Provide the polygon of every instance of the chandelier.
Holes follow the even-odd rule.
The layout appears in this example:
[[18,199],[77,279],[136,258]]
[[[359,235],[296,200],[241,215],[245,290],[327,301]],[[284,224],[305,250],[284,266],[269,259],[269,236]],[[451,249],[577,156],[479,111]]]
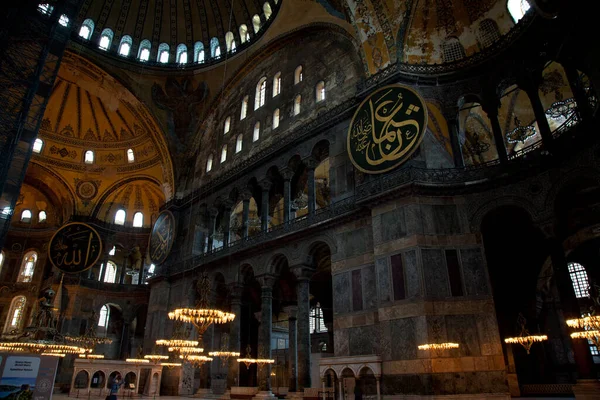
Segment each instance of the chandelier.
[[527,354],[530,354],[530,350],[533,344],[537,342],[542,342],[548,340],[547,335],[530,335],[528,330],[526,328],[526,320],[520,312],[517,319],[517,323],[520,327],[521,331],[519,336],[506,338],[504,339],[505,343],[510,344],[519,344],[525,348]]
[[459,344],[457,343],[447,342],[449,343],[434,343],[428,344],[418,345],[418,349],[421,350],[442,350],[455,349],[459,348]]
[[527,140],[532,137],[536,134],[536,128],[532,125],[525,126],[521,126],[520,120],[515,116],[514,120],[516,127],[511,131],[506,134],[507,141],[510,143],[516,143],[520,142],[523,143]]
[[581,329],[592,330],[600,330],[600,316],[596,315],[585,316],[580,318],[567,320],[566,322],[569,327]]
[[105,337],[98,337],[96,333],[96,327],[98,322],[95,311],[92,310],[90,317],[88,320],[88,325],[89,327],[83,335],[77,336],[65,336],[65,340],[78,344],[92,352],[96,345],[107,344],[112,344],[112,339]]
[[600,347],[600,331],[598,330],[590,330],[586,331],[583,331],[571,333],[571,335],[570,335],[572,339],[586,339],[593,343],[596,347]]
[[213,359],[214,358],[203,356],[205,355],[192,355],[189,354],[185,355],[180,355],[179,357],[185,361],[189,363],[190,363],[196,367],[200,367],[201,366],[206,362],[212,361]]
[[229,334],[223,334],[221,338],[222,345],[219,351],[209,352],[209,356],[213,357],[217,357],[221,359],[223,367],[227,364],[229,357],[239,357],[241,353],[229,351]]
[[[245,364],[247,369],[251,366],[249,365],[256,363],[259,368],[267,364],[272,364],[276,361],[274,359],[260,358],[252,358],[251,353],[251,348],[249,344],[248,344],[246,348],[246,354],[244,358],[239,358],[238,357],[237,362]],[[262,351],[258,352],[262,353]]]

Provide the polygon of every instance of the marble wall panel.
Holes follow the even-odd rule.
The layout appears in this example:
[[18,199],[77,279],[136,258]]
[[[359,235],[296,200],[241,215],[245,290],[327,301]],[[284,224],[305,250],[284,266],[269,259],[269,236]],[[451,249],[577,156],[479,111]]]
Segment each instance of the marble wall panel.
[[333,295],[333,302],[334,314],[341,314],[351,312],[351,307],[352,301],[351,296],[352,292],[350,284],[350,279],[349,272],[345,272],[343,273],[337,274],[332,277]]
[[366,326],[356,327],[348,329],[349,345],[349,356],[367,355],[374,354],[374,349],[376,348],[375,337],[375,325]]
[[373,264],[362,269],[362,281],[364,309],[366,310],[373,309],[377,307],[377,293],[376,284],[375,267]]
[[471,315],[448,315],[445,317],[446,323],[447,337],[448,341],[461,344],[458,350],[460,356],[477,356],[481,355],[479,336],[475,316]]
[[406,230],[408,235],[423,234],[424,232],[424,225],[422,221],[422,216],[421,209],[419,204],[409,204],[404,207],[405,213]]
[[[384,242],[397,239],[406,236],[407,230],[406,232],[405,211],[403,206],[399,208],[380,215],[381,221],[380,232],[381,230],[381,241]],[[379,244],[377,241],[375,244]]]
[[427,298],[442,298],[450,296],[449,289],[449,285],[445,260],[441,250],[437,249],[422,249],[422,261],[424,273],[425,285],[425,290]]
[[464,249],[460,249],[460,254],[466,290],[466,294],[470,296],[477,295],[491,295],[486,272],[486,265],[482,253],[481,248]]
[[422,298],[422,287],[421,270],[418,264],[417,258],[417,254],[416,250],[411,250],[404,253],[404,266],[406,290],[406,294],[407,298]]
[[392,359],[397,360],[408,360],[417,358],[416,327],[416,320],[413,318],[403,318],[403,319],[390,320],[391,352]]
[[334,331],[334,352],[336,357],[346,356],[350,356],[349,349],[349,335],[348,337],[349,329],[340,329]]
[[497,324],[497,321],[495,313],[493,314],[481,315],[477,316],[476,321],[482,355],[493,355],[502,354],[502,345]]
[[437,374],[410,374],[398,375],[384,374],[382,378],[381,391],[383,395],[397,395],[401,394],[412,395],[453,395],[470,394],[493,393],[507,393],[508,389],[505,382],[506,377],[504,371],[484,371],[480,372],[443,373]]
[[344,232],[338,234],[338,251],[341,251],[342,257],[351,257],[365,253],[367,250],[372,248],[372,239],[369,230],[364,228],[355,230]]
[[388,263],[388,257],[387,256],[376,259],[375,263],[377,275],[377,279],[378,295],[379,303],[385,303],[391,301],[391,288],[390,275]]

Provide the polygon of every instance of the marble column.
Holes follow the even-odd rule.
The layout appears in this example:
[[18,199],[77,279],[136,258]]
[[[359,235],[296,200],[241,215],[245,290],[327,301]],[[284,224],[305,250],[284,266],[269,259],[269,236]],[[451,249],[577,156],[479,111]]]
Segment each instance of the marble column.
[[292,170],[288,168],[284,168],[286,169],[281,170],[281,174],[284,180],[283,194],[284,204],[284,211],[283,209],[284,217],[284,222],[290,222],[291,200],[291,180],[294,174]]
[[380,386],[381,376],[376,376],[376,386],[377,396],[377,400],[381,400],[381,395]]
[[308,211],[309,215],[313,215],[315,213],[316,205],[316,198],[315,175],[315,170],[318,165],[318,161],[312,157],[304,160],[307,171],[308,200]]
[[[229,351],[240,352],[241,354],[241,341],[240,343],[241,335],[241,321],[242,305],[241,298],[243,289],[242,285],[236,283],[230,286],[230,302],[231,306],[230,310],[235,316],[234,320],[229,325],[230,329],[229,338]],[[229,360],[228,379],[228,388],[235,386],[239,386],[239,363],[236,361],[237,357],[231,357]]]
[[519,86],[526,92],[532,106],[542,140],[542,143],[545,150],[551,151],[552,147],[552,135],[546,115],[538,93],[538,80],[528,74],[527,78],[522,81]]
[[297,350],[298,358],[298,379],[297,390],[301,391],[305,388],[311,388],[311,349],[310,326],[309,322],[310,304],[309,298],[310,294],[310,278],[313,273],[313,269],[307,266],[310,264],[293,267],[292,270],[296,276],[297,280],[297,305],[298,309],[297,320],[298,346]]
[[577,104],[577,110],[582,118],[586,120],[592,116],[592,111],[590,106],[588,97],[583,87],[579,78],[579,74],[576,68],[567,64],[563,65],[565,73]]
[[294,392],[297,390],[298,372],[298,358],[297,349],[298,345],[297,340],[297,319],[298,307],[294,306],[289,306],[284,308],[284,312],[288,313],[288,323],[289,329],[288,333],[289,337],[289,350],[288,348],[289,362],[288,364],[289,368],[289,384],[288,388],[289,392]]
[[230,221],[232,209],[232,205],[228,203],[229,204],[226,204],[223,210],[223,218],[222,216],[221,222],[223,225],[223,247],[225,248],[229,246],[230,236]]
[[270,206],[269,199],[269,192],[271,185],[271,181],[267,180],[264,180],[259,183],[259,185],[261,188],[261,229],[264,233],[268,230],[269,206]]
[[504,138],[500,124],[498,118],[498,109],[499,105],[497,100],[491,104],[481,106],[486,113],[491,124],[494,139],[499,159],[501,163],[505,163],[508,161],[508,157],[505,143]]
[[242,238],[247,239],[249,235],[249,208],[250,200],[252,197],[252,193],[249,191],[244,191],[242,194],[243,203],[242,226]]
[[[462,146],[460,138],[460,132],[458,120],[457,118],[448,118],[447,120],[453,155],[453,159],[455,167],[460,168],[464,168],[464,161],[462,151]],[[456,114],[458,114],[458,110],[456,110]]]
[[[258,282],[261,284],[261,301],[260,324],[258,336],[258,344],[259,348],[257,354],[259,358],[264,358],[271,359],[272,323],[272,289],[274,282],[274,278],[268,275],[257,277]],[[265,392],[271,391],[270,379],[271,367],[270,363],[259,367],[258,372],[259,390]]]
[[215,231],[216,218],[218,214],[218,209],[214,208],[211,208],[208,210],[209,214],[208,239],[208,244],[207,253],[210,253],[213,249],[213,239]]

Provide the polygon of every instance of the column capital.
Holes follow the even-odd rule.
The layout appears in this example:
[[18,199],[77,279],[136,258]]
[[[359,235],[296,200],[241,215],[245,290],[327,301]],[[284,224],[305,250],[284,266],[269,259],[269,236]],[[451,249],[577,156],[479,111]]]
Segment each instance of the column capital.
[[275,285],[276,278],[275,276],[268,274],[265,274],[258,276],[255,278],[260,285],[263,292],[268,289],[268,290],[272,290],[274,283]]
[[319,161],[312,156],[311,156],[302,160],[308,170],[313,170],[319,165]]
[[210,207],[208,210],[209,217],[212,218],[216,218],[216,217],[218,214],[219,210],[215,207]]
[[290,269],[295,276],[296,276],[297,280],[308,280],[313,276],[315,272],[315,268],[313,267],[312,266],[312,262],[311,264],[305,263],[301,264],[298,264],[294,266],[290,267]]
[[246,189],[242,191],[240,196],[243,201],[249,201],[253,196],[253,195],[250,189]]
[[294,305],[293,306],[289,306],[283,307],[283,311],[288,315],[288,319],[292,320],[296,320],[297,319],[298,307]]
[[282,176],[285,181],[288,181],[292,179],[294,175],[294,171],[291,168],[287,167],[280,170],[281,177]]
[[258,186],[260,187],[262,191],[269,191],[272,185],[272,181],[268,179],[264,179],[259,182],[258,181]]
[[236,299],[237,300],[241,300],[243,289],[243,285],[237,282],[236,282],[228,284],[228,285],[230,296],[232,300]]

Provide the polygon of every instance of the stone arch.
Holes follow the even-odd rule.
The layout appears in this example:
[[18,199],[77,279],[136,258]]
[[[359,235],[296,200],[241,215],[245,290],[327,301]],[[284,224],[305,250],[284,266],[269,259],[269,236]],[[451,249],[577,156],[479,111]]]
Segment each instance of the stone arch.
[[78,371],[74,378],[73,383],[75,389],[87,389],[89,385],[90,381],[90,374],[88,370],[84,369]]
[[[111,194],[120,189],[125,185],[133,182],[140,181],[150,182],[156,184],[162,193],[162,186],[160,182],[155,178],[150,176],[143,176],[139,175],[122,179],[116,182],[105,190],[104,191],[97,201],[91,214],[90,215],[95,218],[98,218],[98,214],[108,198]],[[167,198],[166,194],[164,198]]]
[[283,268],[287,265],[289,265],[289,261],[290,259],[288,254],[286,250],[279,250],[268,259],[270,260],[266,263],[267,267],[266,273],[271,274],[278,277],[281,273]]
[[563,171],[555,181],[547,193],[544,203],[545,208],[549,209],[553,208],[559,193],[568,185],[578,179],[584,178],[596,180],[600,185],[600,170],[586,167],[579,167],[564,171]]
[[471,232],[480,232],[482,222],[485,216],[491,211],[502,206],[515,206],[524,209],[530,217],[532,221],[538,220],[539,213],[535,204],[534,204],[529,200],[523,197],[517,196],[503,196],[489,201],[479,206],[479,208],[469,216]]
[[336,254],[338,250],[336,240],[332,238],[330,234],[322,234],[302,243],[298,251],[294,254],[295,258],[301,258],[312,255],[318,247],[325,245],[329,250],[332,257]]

